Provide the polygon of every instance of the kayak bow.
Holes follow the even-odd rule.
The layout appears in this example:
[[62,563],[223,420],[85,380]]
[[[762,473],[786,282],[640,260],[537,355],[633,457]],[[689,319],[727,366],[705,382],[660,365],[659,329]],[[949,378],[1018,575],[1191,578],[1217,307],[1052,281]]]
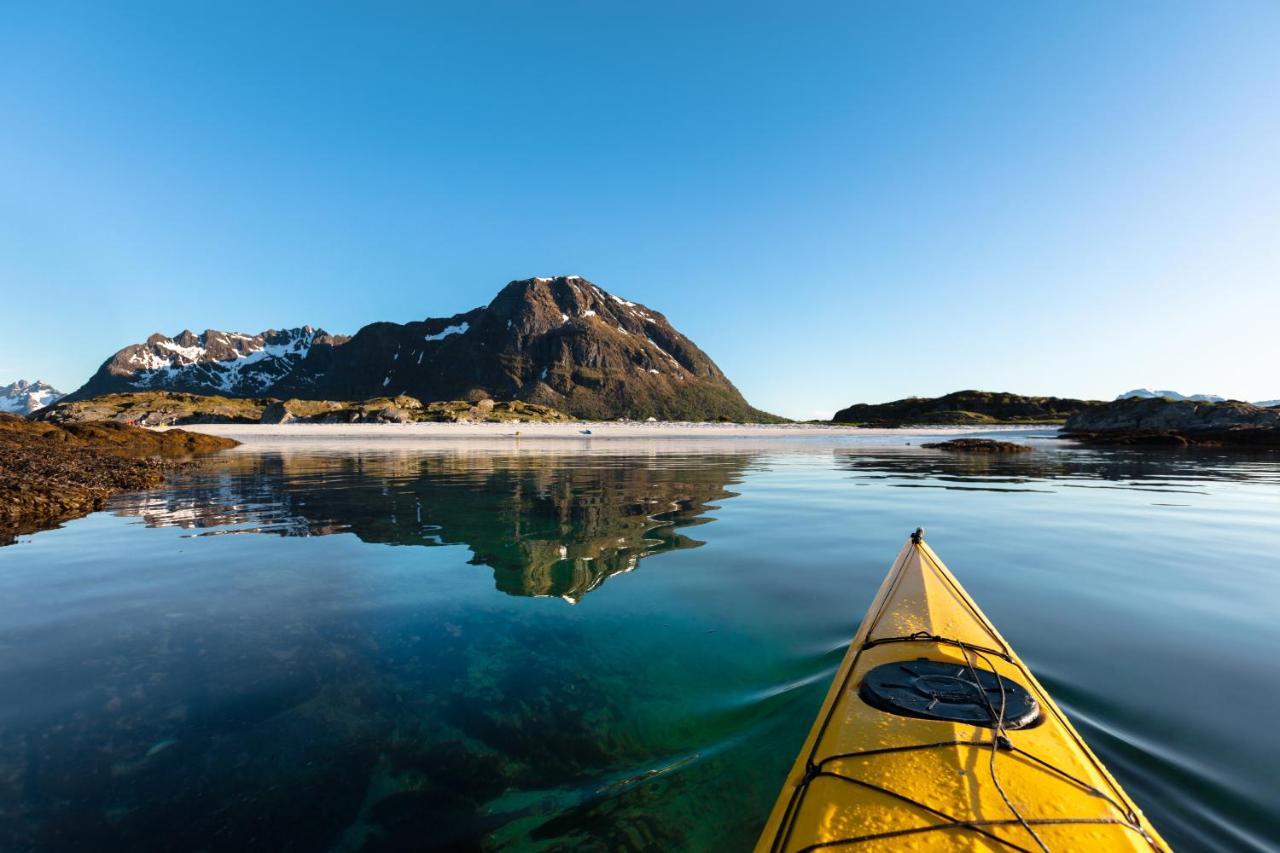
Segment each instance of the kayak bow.
[[899,554],[863,620],[757,844],[757,853],[840,849],[901,850],[1169,850],[1166,844],[1081,738],[1069,721],[917,531]]

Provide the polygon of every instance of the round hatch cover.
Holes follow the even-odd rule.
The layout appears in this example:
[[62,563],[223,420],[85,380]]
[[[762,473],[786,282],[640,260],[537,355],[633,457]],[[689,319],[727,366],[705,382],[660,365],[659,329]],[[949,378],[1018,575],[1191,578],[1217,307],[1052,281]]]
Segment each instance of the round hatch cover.
[[884,664],[868,671],[859,688],[859,696],[873,707],[899,715],[933,720],[957,722],[994,729],[1001,705],[1001,687],[1004,694],[1004,728],[1012,730],[1034,725],[1040,718],[1040,708],[1035,698],[1021,684],[981,668],[970,668],[962,664],[921,659]]

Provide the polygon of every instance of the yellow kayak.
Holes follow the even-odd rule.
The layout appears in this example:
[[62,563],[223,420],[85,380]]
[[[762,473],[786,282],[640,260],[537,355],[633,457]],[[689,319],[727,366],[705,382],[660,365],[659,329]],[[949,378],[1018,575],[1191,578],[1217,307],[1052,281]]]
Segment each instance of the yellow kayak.
[[899,554],[863,620],[756,846],[758,853],[821,850],[1169,850],[1167,846],[1041,686],[917,531]]

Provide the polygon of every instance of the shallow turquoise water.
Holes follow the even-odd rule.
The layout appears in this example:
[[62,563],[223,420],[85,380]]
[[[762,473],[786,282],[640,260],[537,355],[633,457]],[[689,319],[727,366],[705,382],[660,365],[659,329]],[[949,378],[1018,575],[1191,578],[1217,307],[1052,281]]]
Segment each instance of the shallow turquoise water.
[[952,457],[911,446],[796,440],[602,452],[603,443],[489,453],[457,446],[419,451],[235,453],[163,490],[118,499],[105,511],[0,550],[0,850],[749,849],[862,614],[908,531],[918,526],[1164,834],[1179,849],[1273,849],[1280,832],[1280,728],[1280,456],[1067,450],[1046,441],[1035,454],[1006,458]]

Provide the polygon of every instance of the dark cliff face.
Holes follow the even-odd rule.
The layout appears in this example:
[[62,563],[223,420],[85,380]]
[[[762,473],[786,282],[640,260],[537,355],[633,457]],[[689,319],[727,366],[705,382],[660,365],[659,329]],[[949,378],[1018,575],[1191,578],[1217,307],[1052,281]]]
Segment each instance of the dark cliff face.
[[1057,422],[1098,403],[1068,398],[1026,396],[1001,392],[968,390],[955,392],[936,398],[910,398],[882,404],[858,404],[839,411],[833,417],[833,422],[858,423],[869,426],[895,426],[929,424],[957,424]]
[[[709,357],[656,311],[611,294],[579,276],[529,279],[510,283],[487,306],[454,316],[406,323],[373,323],[348,339],[313,333],[310,339],[294,336],[271,350],[264,339],[210,332],[193,340],[157,338],[117,353],[72,399],[141,388],[286,398],[351,400],[405,394],[424,401],[489,398],[540,403],[585,418],[725,419],[742,421],[760,418]],[[208,354],[190,364],[173,364],[199,351]],[[230,348],[214,351],[207,341],[215,339]]]

